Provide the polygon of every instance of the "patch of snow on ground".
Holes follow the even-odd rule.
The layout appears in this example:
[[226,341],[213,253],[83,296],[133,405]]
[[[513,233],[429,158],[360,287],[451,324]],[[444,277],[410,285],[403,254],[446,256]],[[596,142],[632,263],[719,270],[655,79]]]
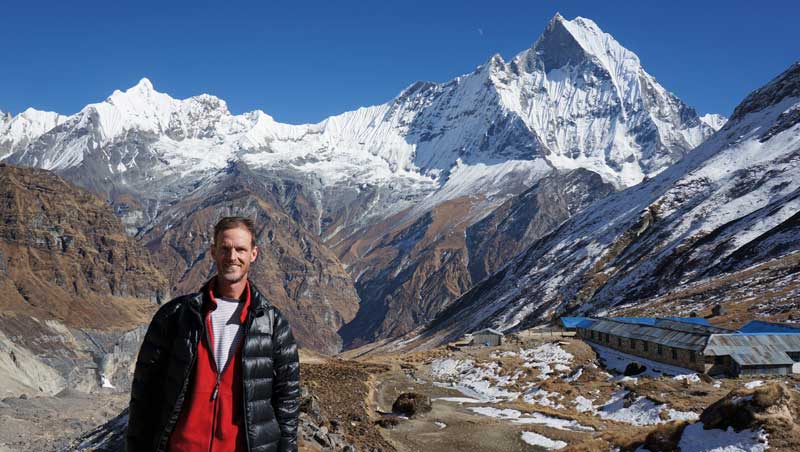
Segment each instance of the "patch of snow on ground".
[[471,360],[456,360],[447,358],[436,360],[431,364],[431,372],[436,378],[449,384],[449,387],[457,389],[465,395],[479,399],[484,402],[495,402],[503,400],[515,400],[520,393],[502,389],[512,383],[520,373],[517,373],[513,376],[499,376],[499,364],[492,362],[483,366],[477,365]]
[[481,415],[495,418],[508,420],[517,419],[523,414],[520,411],[512,409],[500,409],[492,407],[470,407],[469,410]]
[[593,400],[586,398],[582,396],[577,396],[573,402],[576,407],[576,411],[580,413],[594,411]]
[[573,382],[577,380],[582,375],[583,371],[583,367],[581,367],[577,369],[577,371],[572,374],[568,376],[563,378],[565,382]]
[[435,424],[435,425],[440,428],[438,429],[442,429],[446,428],[447,425],[446,424],[442,422],[436,421]]
[[524,413],[514,409],[500,409],[492,407],[470,407],[469,410],[484,416],[510,421],[516,424],[527,425],[533,424],[540,425],[544,425],[558,430],[575,431],[595,431],[592,427],[583,425],[574,420],[559,418],[550,416],[536,412],[530,414]]
[[768,445],[766,433],[762,430],[743,430],[737,433],[731,427],[727,431],[719,429],[704,430],[702,423],[696,423],[685,427],[678,448],[683,452],[764,452]]
[[765,383],[764,382],[763,380],[757,380],[746,383],[744,386],[748,389],[753,389],[761,386]]
[[465,403],[483,403],[482,401],[474,398],[462,397],[441,397],[437,398],[434,398],[431,400],[436,401],[440,400],[442,401],[462,404]]
[[698,383],[701,381],[699,376],[696,372],[691,374],[683,374],[673,377],[674,380],[678,380],[680,381],[684,380],[689,382],[692,383]]
[[505,351],[501,352],[492,352],[490,355],[491,359],[492,358],[512,357],[517,356],[517,353],[513,351]]
[[555,392],[551,392],[538,388],[533,388],[526,391],[523,396],[523,400],[527,403],[532,404],[537,404],[558,409],[564,409],[565,407],[559,403],[550,399],[551,398],[563,399],[563,395]]
[[539,378],[546,379],[553,371],[550,366],[554,366],[559,372],[565,372],[570,370],[569,364],[572,363],[573,355],[562,349],[558,343],[545,343],[535,348],[520,351],[520,356],[524,358],[526,362],[522,365],[527,368],[537,368],[541,371]]
[[101,378],[102,388],[106,388],[115,389],[109,378],[108,378],[104,375],[102,375]]
[[696,373],[690,369],[664,364],[639,357],[622,353],[612,349],[592,343],[590,344],[604,364],[606,368],[614,370],[622,374],[629,363],[635,362],[644,365],[647,369],[636,377],[656,377],[664,375],[684,375]]
[[542,435],[532,432],[522,432],[522,440],[528,444],[539,447],[549,450],[557,450],[566,447],[567,443],[563,441],[557,440],[553,440]]
[[[699,415],[693,412],[683,412],[667,408],[667,404],[658,404],[645,397],[639,397],[632,403],[625,407],[625,398],[628,393],[628,390],[619,390],[614,393],[609,401],[596,412],[601,418],[630,424],[640,426],[658,424],[674,420],[695,420],[699,419]],[[662,419],[661,412],[667,410],[667,419]]]
[[512,421],[513,423],[520,424],[534,424],[543,425],[560,430],[577,431],[594,431],[593,427],[583,425],[574,420],[560,418],[546,415],[538,412],[535,412],[518,418]]

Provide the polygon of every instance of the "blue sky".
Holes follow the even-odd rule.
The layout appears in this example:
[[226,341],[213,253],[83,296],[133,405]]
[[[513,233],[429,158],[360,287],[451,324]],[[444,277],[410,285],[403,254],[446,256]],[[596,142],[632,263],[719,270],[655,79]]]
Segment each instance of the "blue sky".
[[532,45],[557,10],[567,18],[588,17],[638,55],[646,69],[667,88],[702,113],[713,112],[728,114],[745,95],[800,59],[800,40],[797,33],[800,2],[765,2],[666,1],[662,2],[570,1],[465,1],[379,2],[329,1],[179,2],[42,1],[5,3],[0,14],[0,110],[16,113],[29,107],[72,114],[88,103],[104,100],[114,89],[131,87],[143,76],[151,79],[156,89],[179,99],[206,92],[225,99],[234,114],[260,108],[280,121],[293,123],[316,122],[327,116],[387,101],[416,80],[444,81],[470,71],[497,52],[507,59]]

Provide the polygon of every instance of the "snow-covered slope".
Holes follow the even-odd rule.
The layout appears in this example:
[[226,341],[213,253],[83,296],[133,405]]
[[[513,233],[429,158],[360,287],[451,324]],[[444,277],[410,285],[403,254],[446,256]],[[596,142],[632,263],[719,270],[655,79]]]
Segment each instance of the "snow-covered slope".
[[685,158],[656,177],[630,189],[611,195],[574,217],[514,259],[500,271],[470,291],[434,322],[427,334],[440,338],[471,330],[480,325],[490,325],[502,329],[540,322],[557,314],[598,312],[622,303],[633,303],[726,271],[740,269],[731,265],[731,257],[746,250],[746,255],[763,262],[800,249],[798,237],[788,240],[785,234],[777,234],[780,246],[751,246],[773,240],[777,231],[792,231],[800,204],[800,63],[796,63],[768,84],[747,97],[736,109],[733,116],[721,130]]

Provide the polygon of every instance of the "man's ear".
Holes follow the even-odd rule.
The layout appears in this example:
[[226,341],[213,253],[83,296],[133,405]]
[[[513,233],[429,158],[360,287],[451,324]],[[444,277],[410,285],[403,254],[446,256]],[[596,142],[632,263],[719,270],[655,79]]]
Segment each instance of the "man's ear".
[[251,255],[251,263],[255,261],[259,253],[259,248],[256,246],[254,246]]
[[216,260],[216,256],[215,243],[212,242],[210,246],[210,251],[213,259]]

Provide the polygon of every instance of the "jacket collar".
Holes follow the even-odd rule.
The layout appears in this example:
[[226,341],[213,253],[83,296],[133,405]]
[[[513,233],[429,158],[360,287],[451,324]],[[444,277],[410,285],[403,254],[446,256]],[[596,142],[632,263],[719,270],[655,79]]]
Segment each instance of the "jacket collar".
[[[243,310],[243,317],[248,311],[252,311],[255,316],[259,316],[263,314],[270,305],[270,304],[253,283],[248,278],[246,292],[246,303],[248,303]],[[200,314],[204,313],[204,307],[210,303],[216,305],[216,301],[214,300],[212,291],[215,281],[216,275],[205,283],[199,292],[195,293],[191,299],[191,307]]]

